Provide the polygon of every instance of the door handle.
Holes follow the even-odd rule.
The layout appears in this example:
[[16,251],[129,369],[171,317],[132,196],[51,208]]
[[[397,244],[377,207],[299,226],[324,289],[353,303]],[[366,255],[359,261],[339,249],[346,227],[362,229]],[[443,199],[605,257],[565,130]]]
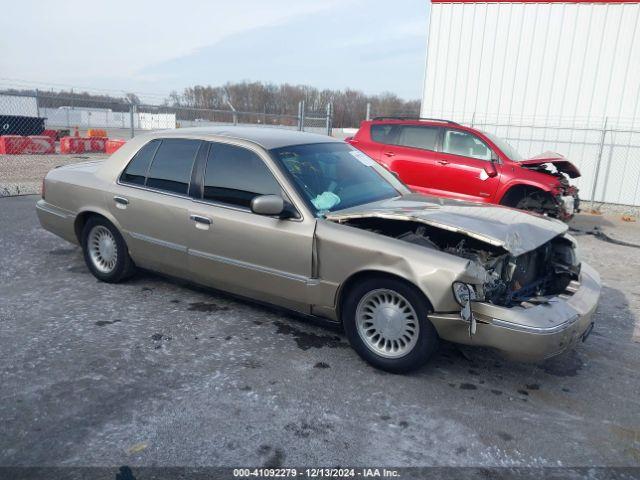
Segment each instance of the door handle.
[[213,221],[209,218],[203,216],[197,215],[190,215],[190,219],[198,223],[206,224],[207,225],[211,225]]
[[437,163],[444,166],[445,165],[449,165],[447,164],[451,163],[445,160],[438,160]]
[[384,155],[388,157],[392,157],[396,155],[395,154],[394,152],[384,152]]
[[116,207],[120,209],[126,209],[129,203],[128,199],[125,198],[120,196],[114,196],[113,199],[116,203]]

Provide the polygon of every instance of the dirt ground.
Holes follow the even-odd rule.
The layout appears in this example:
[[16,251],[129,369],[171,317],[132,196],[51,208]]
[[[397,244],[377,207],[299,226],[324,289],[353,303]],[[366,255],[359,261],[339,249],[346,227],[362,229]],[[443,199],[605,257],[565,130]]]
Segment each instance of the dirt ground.
[[341,465],[526,467],[640,466],[640,249],[614,243],[592,232],[597,224],[612,239],[640,243],[640,225],[600,216],[579,216],[572,225],[584,259],[602,275],[603,289],[592,335],[576,349],[541,364],[509,363],[490,350],[443,343],[431,363],[411,375],[391,375],[373,369],[359,359],[339,330],[216,292],[144,272],[117,286],[97,282],[84,265],[80,250],[40,228],[35,213],[36,195],[0,199],[0,411],[0,466],[142,466],[234,466]]

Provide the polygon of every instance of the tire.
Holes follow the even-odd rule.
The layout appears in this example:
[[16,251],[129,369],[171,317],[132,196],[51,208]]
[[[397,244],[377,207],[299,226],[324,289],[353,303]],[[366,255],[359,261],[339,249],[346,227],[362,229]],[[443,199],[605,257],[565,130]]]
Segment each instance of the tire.
[[82,245],[85,263],[94,276],[101,281],[109,283],[117,283],[130,276],[135,272],[135,266],[129,255],[127,245],[118,230],[104,217],[92,216],[87,221],[82,230]]
[[[390,277],[376,276],[362,281],[345,293],[342,311],[342,320],[345,332],[352,346],[362,358],[376,368],[394,373],[405,373],[425,365],[436,350],[439,342],[437,331],[427,317],[432,309],[427,299],[417,288],[401,280]],[[377,302],[385,308],[382,312],[375,306]]]

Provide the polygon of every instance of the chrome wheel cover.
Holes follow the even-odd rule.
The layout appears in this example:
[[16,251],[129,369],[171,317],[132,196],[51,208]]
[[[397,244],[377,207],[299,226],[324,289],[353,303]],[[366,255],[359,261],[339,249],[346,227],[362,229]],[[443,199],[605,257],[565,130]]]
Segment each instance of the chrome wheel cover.
[[117,244],[115,238],[109,229],[101,225],[97,225],[90,230],[88,237],[87,246],[92,263],[97,270],[102,273],[107,274],[111,273],[114,269],[116,265],[118,256]]
[[412,305],[401,295],[393,290],[385,289],[377,289],[369,292],[362,297],[356,309],[356,322],[358,334],[368,348],[376,354],[388,358],[399,358],[411,352],[417,342],[419,334],[419,323],[417,315]]

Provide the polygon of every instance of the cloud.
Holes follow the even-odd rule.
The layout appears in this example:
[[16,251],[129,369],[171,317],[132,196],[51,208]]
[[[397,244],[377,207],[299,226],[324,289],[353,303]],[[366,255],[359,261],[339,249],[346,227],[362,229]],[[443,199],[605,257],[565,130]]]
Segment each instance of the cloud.
[[14,2],[5,7],[0,22],[4,40],[0,40],[0,69],[5,77],[117,90],[163,93],[195,84],[215,84],[246,79],[277,82],[304,83],[323,88],[343,88],[348,86],[370,92],[393,91],[407,98],[418,98],[423,80],[428,4],[425,0],[377,1],[353,0],[269,0],[211,1],[182,0],[178,2],[114,0],[98,13],[87,6],[86,1],[72,0],[61,3],[61,7],[43,9],[42,4],[33,0],[25,0],[20,3]]

